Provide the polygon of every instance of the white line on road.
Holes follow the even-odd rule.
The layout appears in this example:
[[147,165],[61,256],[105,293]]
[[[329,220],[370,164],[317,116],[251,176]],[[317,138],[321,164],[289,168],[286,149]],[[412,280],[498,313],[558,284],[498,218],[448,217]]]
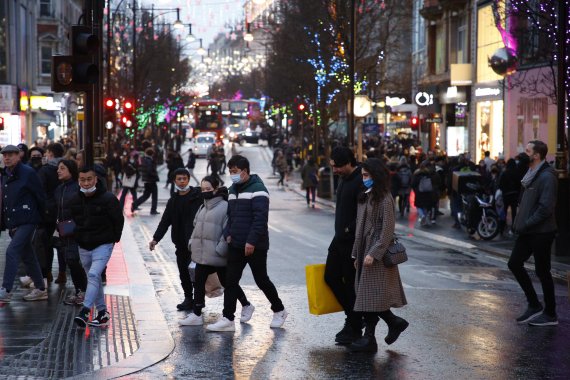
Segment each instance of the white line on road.
[[268,225],[269,229],[270,229],[276,232],[280,233],[284,232],[283,231],[275,227],[270,224]]

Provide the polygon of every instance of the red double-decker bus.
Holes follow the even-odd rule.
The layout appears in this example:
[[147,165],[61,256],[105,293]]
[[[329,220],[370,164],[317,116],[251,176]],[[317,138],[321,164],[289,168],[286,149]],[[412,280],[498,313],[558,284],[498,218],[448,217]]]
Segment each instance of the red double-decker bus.
[[221,104],[218,100],[207,99],[205,100],[195,100],[192,104],[194,119],[194,134],[209,132],[216,133],[218,139],[222,139],[224,135],[224,124],[221,109]]

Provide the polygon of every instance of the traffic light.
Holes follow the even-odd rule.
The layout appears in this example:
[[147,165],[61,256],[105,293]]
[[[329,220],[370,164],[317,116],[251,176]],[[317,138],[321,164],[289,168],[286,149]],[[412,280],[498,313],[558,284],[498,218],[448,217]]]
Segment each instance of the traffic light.
[[300,111],[304,111],[305,109],[305,105],[301,103],[301,104],[298,105],[298,110]]
[[94,84],[98,83],[99,75],[99,70],[97,62],[97,58],[99,46],[99,39],[91,27],[80,25],[73,25],[71,28],[71,38],[72,55],[58,55],[52,56],[52,80],[51,87],[53,92],[85,92],[93,88]]
[[134,100],[129,99],[125,99],[122,104],[122,111],[121,122],[128,130],[134,123],[134,116],[135,104]]
[[417,129],[419,125],[419,118],[416,116],[412,116],[410,120],[410,125],[413,129]]
[[2,117],[0,117],[0,130],[4,130],[5,125],[4,124],[4,118]]
[[106,128],[108,129],[112,129],[116,121],[116,102],[114,99],[110,98],[106,98],[104,101],[104,123]]

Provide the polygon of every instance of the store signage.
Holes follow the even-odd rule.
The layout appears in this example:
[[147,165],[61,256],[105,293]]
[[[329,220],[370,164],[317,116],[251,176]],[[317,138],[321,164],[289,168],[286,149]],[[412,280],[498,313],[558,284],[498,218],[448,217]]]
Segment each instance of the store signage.
[[423,121],[426,123],[442,123],[443,121],[442,117],[428,117]]
[[428,106],[433,104],[435,102],[433,101],[434,97],[433,94],[430,94],[426,92],[418,92],[415,97],[415,102],[420,106]]
[[450,84],[453,86],[467,86],[472,85],[472,64],[450,64]]
[[401,105],[405,103],[406,101],[406,99],[405,98],[393,97],[388,96],[387,95],[385,104],[388,106],[393,107]]
[[497,96],[501,94],[501,90],[500,88],[492,87],[485,87],[481,88],[477,88],[475,91],[475,96],[478,97]]

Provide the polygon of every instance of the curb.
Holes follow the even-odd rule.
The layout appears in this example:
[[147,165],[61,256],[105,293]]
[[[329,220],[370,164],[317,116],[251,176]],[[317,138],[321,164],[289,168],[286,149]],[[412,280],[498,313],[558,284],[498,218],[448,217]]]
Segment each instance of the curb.
[[[116,378],[140,371],[161,361],[171,354],[175,347],[173,339],[157,298],[155,289],[151,278],[147,271],[141,256],[137,249],[136,253],[132,251],[124,256],[129,281],[128,290],[132,305],[132,309],[137,329],[140,346],[132,355],[116,364],[91,373],[93,377],[107,379]],[[131,221],[126,218],[121,243],[124,250],[129,246],[129,250],[137,247],[131,227]]]

